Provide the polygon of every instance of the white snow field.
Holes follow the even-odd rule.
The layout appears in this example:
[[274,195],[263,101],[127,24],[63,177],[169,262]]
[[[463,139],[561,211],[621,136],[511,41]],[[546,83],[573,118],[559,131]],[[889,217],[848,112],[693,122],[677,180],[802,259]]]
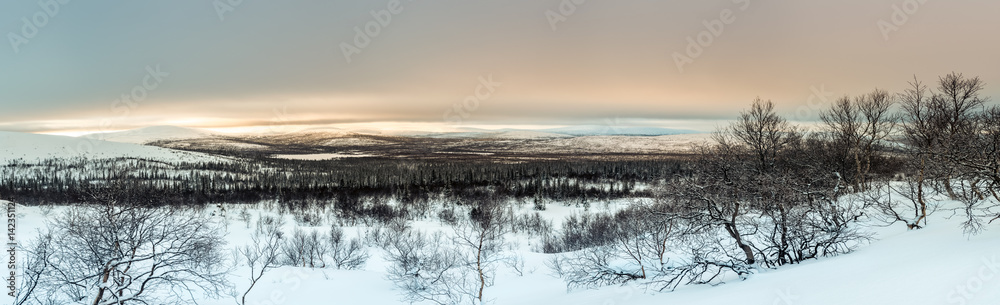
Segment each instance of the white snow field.
[[181,151],[129,143],[121,143],[85,138],[0,131],[0,164],[6,164],[15,160],[21,160],[25,162],[35,162],[48,159],[70,159],[75,158],[104,159],[128,157],[153,159],[166,162],[186,162],[216,160],[222,160],[223,158],[206,154]]
[[[486,289],[485,294],[495,304],[650,304],[760,304],[764,305],[919,304],[1000,304],[1000,228],[995,224],[979,235],[968,237],[962,234],[958,218],[949,219],[951,212],[938,210],[925,229],[909,231],[901,224],[871,228],[877,232],[876,240],[853,253],[770,270],[762,270],[743,281],[735,280],[716,286],[682,286],[673,292],[648,291],[637,285],[606,287],[601,289],[567,291],[563,282],[551,275],[544,263],[549,254],[534,253],[524,240],[515,241],[525,262],[523,277],[502,266],[498,271],[495,286]],[[351,271],[286,267],[277,268],[267,273],[248,298],[250,304],[401,304],[401,294],[386,277],[381,249],[368,248],[372,257],[363,269]],[[17,239],[22,243],[31,238],[47,216],[62,212],[63,208],[45,208],[17,206]],[[236,216],[241,207],[228,205],[224,218],[215,216],[227,225],[229,248],[248,243],[249,230]],[[557,221],[579,209],[552,204],[542,215]],[[240,293],[249,285],[244,265],[235,268],[230,279]],[[412,227],[421,230],[451,230],[435,221],[418,221]],[[229,305],[236,303],[232,297],[226,296],[219,299],[203,299],[200,304]],[[345,237],[359,236],[363,227],[345,227]],[[254,222],[261,213],[274,214],[268,211],[250,210]],[[286,231],[295,224],[290,215],[286,215]],[[11,301],[5,295],[0,302]],[[315,228],[321,230],[329,225]]]

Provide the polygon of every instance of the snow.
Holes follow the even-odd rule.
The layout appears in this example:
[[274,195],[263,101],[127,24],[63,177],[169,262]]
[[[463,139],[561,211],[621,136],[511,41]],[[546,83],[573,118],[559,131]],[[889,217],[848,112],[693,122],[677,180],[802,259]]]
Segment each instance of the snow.
[[[525,260],[524,276],[519,276],[502,266],[494,287],[486,288],[485,295],[499,305],[528,304],[550,305],[555,304],[727,304],[824,305],[863,304],[1000,304],[1000,229],[994,228],[976,236],[964,236],[959,225],[960,219],[945,211],[933,214],[929,225],[922,230],[907,231],[902,224],[871,228],[878,233],[876,240],[851,254],[809,261],[802,264],[761,271],[744,281],[729,282],[718,286],[682,286],[673,292],[653,292],[636,285],[567,291],[562,281],[552,276],[543,263],[551,255],[532,252],[524,247],[518,250]],[[387,264],[380,257],[380,249],[369,248],[372,258],[363,269],[354,271],[282,267],[268,272],[249,296],[250,304],[400,304],[400,292],[386,279],[384,271]],[[26,241],[45,220],[65,208],[17,207],[17,229],[19,241]],[[229,247],[248,243],[249,230],[235,216],[239,208],[227,205]],[[545,218],[561,218],[580,209],[551,203],[548,210],[540,212]],[[235,269],[231,280],[238,290],[246,288],[245,267]],[[438,222],[425,220],[414,223],[413,227],[420,230],[449,230]],[[203,305],[233,305],[233,299],[227,296],[220,299],[204,300]],[[346,237],[356,237],[364,228],[345,228]],[[270,211],[253,210],[253,214],[276,214]],[[290,215],[285,214],[289,226],[294,223]],[[0,302],[10,301],[4,295]]]
[[205,154],[180,151],[157,147],[126,143],[120,143],[84,138],[11,132],[0,132],[0,164],[6,164],[14,160],[20,159],[27,162],[36,162],[41,160],[58,158],[62,159],[77,158],[103,159],[129,157],[153,159],[166,162],[187,162],[217,160],[221,160],[221,158]]

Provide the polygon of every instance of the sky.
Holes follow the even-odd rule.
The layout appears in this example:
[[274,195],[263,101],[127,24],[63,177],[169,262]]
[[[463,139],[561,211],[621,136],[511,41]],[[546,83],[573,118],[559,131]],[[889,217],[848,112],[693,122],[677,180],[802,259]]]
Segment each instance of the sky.
[[659,1],[649,0],[393,0],[203,0],[133,1],[19,0],[0,3],[0,66],[0,130],[47,133],[122,130],[158,124],[205,128],[238,128],[258,126],[332,126],[351,125],[439,129],[460,126],[638,125],[705,130],[734,117],[756,97],[775,101],[778,111],[793,121],[811,121],[836,97],[861,94],[879,88],[899,93],[914,76],[928,84],[953,71],[980,77],[987,83],[986,96],[1000,97],[1000,17],[1000,1],[870,0],[816,1],[788,0]]

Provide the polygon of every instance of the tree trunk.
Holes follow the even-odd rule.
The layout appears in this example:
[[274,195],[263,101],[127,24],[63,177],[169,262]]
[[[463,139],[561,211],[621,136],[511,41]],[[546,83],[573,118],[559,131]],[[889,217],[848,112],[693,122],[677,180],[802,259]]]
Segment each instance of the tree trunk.
[[917,198],[920,209],[918,218],[913,224],[909,226],[909,229],[919,229],[920,227],[919,223],[923,220],[926,225],[926,220],[927,212],[926,205],[923,188],[924,184],[925,166],[925,159],[921,156],[921,165],[920,169],[917,184],[918,182]]
[[949,175],[943,182],[946,190],[950,199],[952,200],[956,200],[959,198],[955,192],[952,186],[951,181],[951,175]]
[[[103,296],[107,288],[102,285],[103,286],[99,288],[98,293],[93,303],[93,305],[98,305],[103,298]],[[104,284],[109,280],[110,274],[110,261],[105,268],[103,274],[101,283]]]
[[779,264],[791,263],[791,256],[788,251],[788,243],[787,239],[788,233],[787,217],[786,212],[784,206],[780,206],[779,208],[781,219],[780,224],[781,228],[781,247],[779,253]]
[[734,238],[739,248],[744,252],[746,259],[746,263],[751,265],[755,263],[755,259],[753,255],[752,249],[747,245],[743,243],[742,239],[739,232],[735,225],[735,213],[732,218],[733,218],[733,222],[724,224],[726,229],[730,236]]
[[477,258],[476,265],[480,282],[480,285],[477,298],[482,304],[483,292],[485,285],[485,278],[482,266],[482,255],[484,244],[485,237],[485,233],[481,234],[477,251]]

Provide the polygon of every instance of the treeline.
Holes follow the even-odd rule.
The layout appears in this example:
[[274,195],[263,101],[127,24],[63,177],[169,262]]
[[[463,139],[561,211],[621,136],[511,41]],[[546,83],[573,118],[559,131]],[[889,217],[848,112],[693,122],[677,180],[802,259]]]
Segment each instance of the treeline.
[[276,200],[290,208],[306,204],[347,203],[361,201],[367,198],[394,199],[404,204],[424,202],[433,198],[442,197],[461,202],[463,198],[477,198],[485,192],[518,200],[548,201],[605,200],[634,196],[651,196],[650,189],[640,187],[644,184],[663,182],[685,172],[684,160],[668,159],[637,161],[536,161],[517,163],[505,163],[481,161],[457,162],[369,158],[326,161],[303,161],[268,159],[173,164],[141,159],[99,159],[49,160],[37,163],[14,162],[0,168],[0,195],[5,199],[27,204],[56,204],[86,202],[87,194],[99,192],[108,185],[115,184],[128,191],[120,196],[134,202],[147,202],[152,205],[200,205],[212,203],[255,203],[265,200]]

